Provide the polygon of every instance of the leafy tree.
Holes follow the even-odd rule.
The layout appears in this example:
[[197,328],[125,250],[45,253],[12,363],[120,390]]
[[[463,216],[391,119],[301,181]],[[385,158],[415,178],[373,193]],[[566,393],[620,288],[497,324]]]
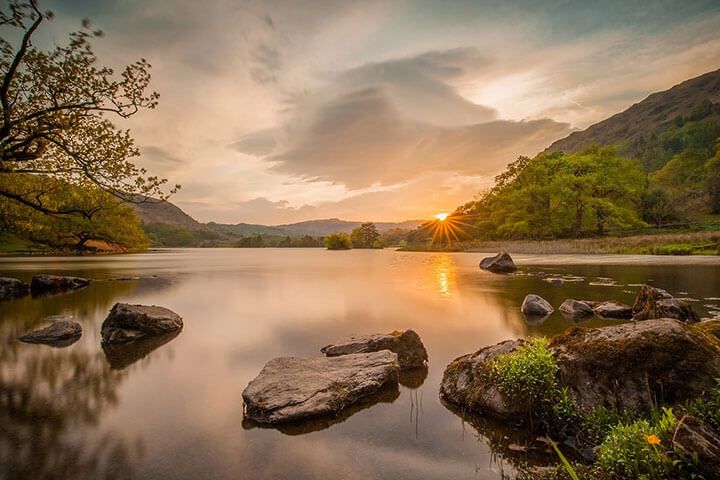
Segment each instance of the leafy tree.
[[237,242],[235,246],[239,248],[262,248],[266,246],[266,242],[261,234],[256,235],[242,238]]
[[380,236],[374,223],[363,223],[362,225],[351,232],[350,237],[353,248],[382,248],[379,242]]
[[565,236],[579,236],[591,233],[603,234],[610,228],[625,228],[643,224],[638,215],[638,205],[644,186],[642,171],[637,163],[619,156],[610,148],[593,147],[583,152],[569,155],[559,152],[539,155],[532,159],[521,157],[509,166],[507,171],[497,177],[495,187],[479,199],[459,208],[455,214],[472,219],[474,224],[473,233],[481,237],[494,238],[539,238]]
[[154,109],[160,95],[147,91],[150,82],[149,63],[142,59],[124,68],[118,75],[110,68],[99,65],[91,44],[92,39],[102,35],[101,31],[91,30],[89,21],[83,21],[81,29],[70,34],[68,43],[43,51],[33,44],[33,38],[42,24],[54,18],[51,12],[41,12],[36,0],[9,0],[7,9],[0,11],[0,72],[2,76],[0,87],[0,177],[11,177],[21,174],[43,175],[60,183],[46,182],[47,189],[27,191],[12,181],[5,181],[0,188],[0,197],[20,203],[48,215],[79,214],[89,218],[92,214],[75,205],[58,202],[54,195],[57,184],[94,185],[116,197],[132,202],[136,194],[164,199],[163,186],[167,180],[151,176],[128,160],[140,154],[128,131],[116,128],[109,118],[127,119],[142,109]]
[[[96,187],[82,187],[28,174],[13,176],[13,182],[27,191],[38,189],[46,192],[45,205],[52,209],[62,204],[76,210],[86,212],[85,215],[71,215],[53,216],[47,215],[29,206],[0,197],[0,218],[5,229],[23,238],[59,249],[81,252],[95,249],[92,242],[98,242],[122,249],[143,249],[147,247],[148,240],[140,225],[140,221],[133,208],[118,201],[115,197]],[[0,176],[0,189],[8,179]]]
[[328,250],[346,250],[351,248],[352,243],[349,235],[345,233],[331,233],[324,238],[324,244]]
[[643,221],[658,226],[677,220],[677,214],[675,206],[666,190],[656,187],[648,190],[643,196],[641,203],[640,210]]

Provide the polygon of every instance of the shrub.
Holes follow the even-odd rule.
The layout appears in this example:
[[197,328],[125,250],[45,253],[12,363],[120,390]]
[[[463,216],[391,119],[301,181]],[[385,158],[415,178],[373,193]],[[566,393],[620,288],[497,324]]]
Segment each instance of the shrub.
[[600,446],[598,454],[598,461],[601,467],[623,478],[658,479],[671,477],[673,469],[677,468],[672,459],[665,453],[662,443],[676,427],[677,421],[671,409],[664,409],[655,423],[644,419],[629,423],[620,423],[612,428]]
[[543,337],[529,340],[515,352],[501,355],[495,358],[491,365],[492,375],[500,391],[513,400],[522,401],[533,403],[547,396],[555,387],[555,377],[558,369],[551,352],[548,347],[548,341]]
[[331,233],[325,237],[324,241],[325,245],[328,250],[346,250],[351,248],[351,240],[348,234],[342,233]]
[[699,417],[701,419],[715,430],[715,431],[720,432],[720,379],[716,379],[716,384],[708,396],[699,398],[690,403],[687,409],[689,414]]

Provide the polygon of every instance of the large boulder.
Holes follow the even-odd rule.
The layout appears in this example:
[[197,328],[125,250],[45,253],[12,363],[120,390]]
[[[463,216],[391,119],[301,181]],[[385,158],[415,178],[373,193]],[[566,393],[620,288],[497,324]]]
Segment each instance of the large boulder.
[[18,338],[18,340],[28,343],[43,344],[59,347],[67,346],[77,341],[82,336],[82,328],[80,324],[76,322],[68,320],[58,320],[45,327],[28,333]]
[[403,332],[395,331],[388,334],[373,334],[361,336],[352,336],[348,338],[326,346],[321,349],[322,353],[329,357],[358,353],[364,353],[388,350],[397,354],[400,367],[404,369],[422,367],[426,365],[428,360],[427,352],[420,337],[415,331],[408,329]]
[[567,299],[560,305],[559,310],[564,316],[575,319],[593,316],[594,312],[593,308],[586,302],[572,299]]
[[0,277],[0,301],[6,300],[10,300],[23,297],[29,293],[30,289],[28,284],[16,278],[4,277]]
[[683,321],[692,323],[699,322],[700,318],[693,310],[690,304],[686,301],[674,298],[665,291],[651,286],[644,285],[638,295],[632,308],[634,320],[642,320],[662,318],[674,318]]
[[672,441],[674,449],[679,451],[688,456],[697,456],[697,464],[700,471],[704,478],[717,478],[720,468],[720,437],[700,419],[689,415],[682,418],[678,425]]
[[524,299],[521,308],[523,314],[529,317],[545,317],[551,314],[554,310],[551,304],[540,296],[533,294],[528,294]]
[[440,395],[442,399],[458,406],[465,410],[476,413],[486,413],[501,419],[520,418],[526,413],[526,405],[509,401],[489,378],[487,374],[490,363],[499,355],[514,352],[524,344],[523,340],[508,340],[492,346],[486,347],[472,354],[465,355],[456,359],[448,365],[444,373],[440,389]]
[[484,258],[479,264],[480,268],[495,273],[510,273],[515,272],[517,268],[513,260],[509,254],[505,252],[499,252],[496,256]]
[[160,335],[178,331],[183,328],[182,318],[176,313],[166,308],[158,306],[134,305],[122,303],[116,303],[103,323],[101,329],[102,342],[109,344],[122,343],[142,339],[149,336]]
[[397,354],[386,350],[376,352],[352,354],[331,357],[315,357],[311,358],[283,357],[273,359],[267,363],[257,377],[250,382],[242,394],[245,406],[245,417],[261,423],[278,424],[326,415],[335,415],[345,408],[362,400],[378,392],[385,386],[397,386],[400,369]]
[[[619,410],[648,408],[656,403],[677,404],[696,397],[713,387],[716,378],[720,378],[720,341],[715,337],[675,319],[657,319],[596,328],[572,328],[551,340],[550,348],[558,368],[558,382],[569,390],[569,394],[582,412],[598,406]],[[528,415],[526,405],[515,403],[504,397],[483,373],[497,355],[514,351],[521,345],[521,341],[512,341],[485,348],[473,354],[458,358],[446,368],[441,387],[441,396],[463,408],[503,418],[514,416],[520,419]]]
[[33,276],[31,283],[31,290],[34,295],[48,293],[55,293],[80,289],[89,285],[90,280],[85,278],[68,276],[63,276],[43,274]]
[[615,301],[604,301],[596,304],[593,308],[595,314],[599,317],[607,319],[631,319],[633,315],[632,307]]

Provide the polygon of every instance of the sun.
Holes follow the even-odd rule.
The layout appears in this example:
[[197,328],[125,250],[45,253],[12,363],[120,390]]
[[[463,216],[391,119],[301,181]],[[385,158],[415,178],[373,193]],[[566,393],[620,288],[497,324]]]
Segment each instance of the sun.
[[434,217],[439,221],[444,221],[448,218],[449,214],[447,213],[438,213],[440,214],[435,214]]

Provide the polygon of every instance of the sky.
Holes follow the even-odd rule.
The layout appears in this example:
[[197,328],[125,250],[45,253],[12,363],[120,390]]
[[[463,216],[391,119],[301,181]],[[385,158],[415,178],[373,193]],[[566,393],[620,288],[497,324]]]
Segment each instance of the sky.
[[666,89],[684,80],[720,68],[720,3],[716,0],[651,1],[381,0],[346,1],[336,0],[41,0],[41,7],[56,13],[52,22],[44,26],[44,38],[61,44],[85,17],[106,34],[94,44],[101,62],[117,68],[143,57],[152,64],[152,88],[160,93],[159,108],[142,112],[117,126],[130,129],[142,153],[135,163],[183,187],[171,201],[202,222],[281,224],[323,218],[369,221],[397,221],[429,218],[473,199],[493,184],[493,177],[520,155],[533,155],[573,131],[584,128],[626,108],[655,91]]

